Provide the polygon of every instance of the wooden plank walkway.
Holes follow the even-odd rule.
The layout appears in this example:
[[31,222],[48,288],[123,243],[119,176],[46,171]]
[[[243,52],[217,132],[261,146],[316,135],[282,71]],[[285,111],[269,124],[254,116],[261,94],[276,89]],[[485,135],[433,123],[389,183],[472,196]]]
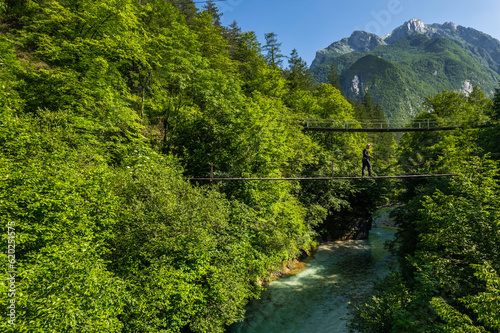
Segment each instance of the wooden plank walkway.
[[252,181],[256,180],[261,181],[278,181],[282,180],[286,181],[303,180],[336,180],[359,179],[392,179],[415,178],[443,177],[451,177],[458,176],[458,174],[428,174],[426,175],[406,175],[388,176],[358,177],[313,177],[305,178],[307,177],[285,178],[214,178],[188,178],[188,180],[197,181]]

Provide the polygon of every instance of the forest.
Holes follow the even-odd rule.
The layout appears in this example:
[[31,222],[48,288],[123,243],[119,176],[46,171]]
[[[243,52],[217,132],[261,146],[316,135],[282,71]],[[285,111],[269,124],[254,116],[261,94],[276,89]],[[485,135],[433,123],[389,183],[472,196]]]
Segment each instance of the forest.
[[[191,0],[0,0],[0,140],[1,308],[0,332],[225,332],[230,325],[244,319],[245,305],[258,297],[272,273],[285,263],[311,253],[320,241],[358,237],[360,221],[366,221],[379,206],[398,203],[397,218],[400,230],[390,249],[399,256],[401,269],[356,307],[351,326],[361,332],[500,332],[500,232],[498,179],[500,88],[491,101],[477,88],[469,95],[448,91],[429,97],[417,119],[454,117],[466,120],[489,117],[489,127],[464,127],[451,132],[408,132],[397,142],[391,134],[316,132],[303,131],[304,120],[351,119],[350,126],[361,127],[353,119],[384,119],[383,109],[373,103],[368,92],[360,101],[347,100],[338,89],[334,71],[329,83],[315,84],[307,65],[295,50],[287,57],[281,53],[278,37],[270,31],[262,45],[253,31],[245,32],[235,23],[222,27],[217,6],[210,0],[199,10]],[[361,151],[368,141],[373,145],[374,171],[377,175],[436,173],[457,173],[457,177],[401,181],[371,180],[195,182],[189,178],[215,177],[330,177],[333,163],[336,176],[361,176]]]

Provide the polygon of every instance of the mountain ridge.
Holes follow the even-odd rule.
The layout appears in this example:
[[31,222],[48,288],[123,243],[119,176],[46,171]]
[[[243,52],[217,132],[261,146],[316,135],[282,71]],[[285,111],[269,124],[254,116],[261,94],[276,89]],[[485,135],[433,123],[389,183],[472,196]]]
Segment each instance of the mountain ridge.
[[[500,80],[500,41],[475,29],[458,26],[451,22],[440,24],[425,24],[417,18],[408,21],[385,36],[379,36],[363,31],[354,31],[351,36],[331,44],[326,48],[319,51],[311,66],[311,71],[317,82],[326,82],[331,65],[335,66],[340,79],[343,94],[349,99],[360,100],[368,90],[376,103],[382,107],[387,117],[391,118],[410,119],[421,111],[423,101],[427,96],[436,94],[444,90],[451,90],[468,94],[476,86],[480,87],[487,96],[492,96]],[[390,63],[391,65],[373,58],[373,56]]]
[[[311,65],[312,70],[324,61],[325,55],[334,54],[340,55],[352,52],[365,52],[370,51],[375,47],[381,45],[387,45],[402,37],[414,34],[424,34],[431,38],[443,37],[453,41],[465,49],[475,58],[484,58],[485,62],[489,68],[492,64],[495,71],[500,74],[500,41],[478,30],[457,25],[451,22],[446,22],[443,24],[426,24],[417,18],[413,18],[402,25],[396,28],[386,36],[378,36],[368,32],[356,30],[349,37],[333,43],[326,48],[322,50],[317,51],[316,56]],[[482,51],[482,50],[486,51],[485,55]]]

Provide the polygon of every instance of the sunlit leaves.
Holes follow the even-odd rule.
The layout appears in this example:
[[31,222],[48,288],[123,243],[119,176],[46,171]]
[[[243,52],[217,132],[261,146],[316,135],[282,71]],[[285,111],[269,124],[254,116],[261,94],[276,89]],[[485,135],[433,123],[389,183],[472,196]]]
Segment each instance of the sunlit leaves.
[[[322,222],[328,211],[351,210],[348,201],[359,193],[346,182],[309,196],[296,182],[245,182],[205,187],[185,181],[184,176],[207,176],[212,164],[216,176],[253,177],[299,177],[307,167],[314,177],[326,172],[323,164],[316,170],[309,167],[334,155],[342,172],[352,172],[350,155],[354,155],[359,137],[327,143],[304,133],[298,117],[350,117],[353,109],[337,90],[323,84],[316,93],[300,89],[290,95],[279,62],[279,50],[273,50],[273,64],[268,65],[254,32],[236,34],[231,41],[231,53],[223,31],[206,12],[185,19],[169,1],[96,0],[40,0],[10,4],[9,15],[19,30],[8,29],[8,39],[0,40],[0,98],[0,147],[0,199],[1,221],[13,220],[19,225],[20,297],[20,318],[44,331],[124,332],[223,332],[226,326],[242,318],[244,305],[261,291],[259,282],[268,278],[269,270],[312,246],[316,234],[313,228]],[[34,331],[30,326],[21,330]]]
[[256,286],[247,284],[263,271],[256,262],[249,240],[249,225],[233,217],[243,215],[245,220],[251,216],[251,211],[244,212],[224,199],[215,191],[192,188],[182,180],[171,161],[164,168],[156,163],[167,162],[162,158],[153,156],[145,150],[140,158],[127,161],[128,166],[118,175],[117,192],[126,200],[120,215],[121,224],[116,228],[116,237],[112,242],[115,249],[111,256],[114,268],[130,282],[129,287],[137,304],[128,309],[126,316],[130,330],[153,330],[157,327],[168,327],[173,333],[188,325],[195,331],[206,331],[221,332],[224,324],[229,324],[242,316],[242,307],[248,298],[253,297]]
[[484,265],[475,265],[473,266],[476,270],[475,276],[479,278],[482,281],[486,283],[485,291],[473,295],[467,296],[459,300],[462,303],[469,309],[473,311],[478,320],[484,327],[493,331],[500,330],[500,277],[495,269],[494,269],[488,264]]
[[453,92],[443,92],[435,96],[428,97],[425,102],[427,112],[423,112],[415,117],[414,122],[429,121],[436,127],[446,127],[462,125],[464,128],[451,131],[410,132],[403,135],[400,144],[400,164],[406,172],[423,173],[445,173],[460,172],[468,156],[482,153],[477,141],[481,135],[479,129],[469,128],[471,124],[477,123],[483,117],[490,112],[491,102],[476,88],[470,96]]
[[[500,239],[498,171],[497,163],[490,160],[483,147],[494,147],[492,138],[478,129],[463,129],[439,134],[430,132],[405,134],[400,143],[401,152],[400,161],[405,170],[412,172],[457,172],[459,176],[446,180],[429,180],[425,183],[408,184],[408,195],[414,196],[398,213],[401,228],[391,246],[400,257],[405,286],[413,296],[409,303],[396,310],[401,315],[392,319],[393,330],[415,331],[478,332],[497,332],[499,328],[498,273],[500,258]],[[476,88],[469,96],[452,92],[446,92],[427,99],[426,104],[429,113],[422,113],[416,117],[416,121],[427,119],[442,121],[443,117],[454,118],[458,121],[476,120],[489,112],[492,103]],[[365,319],[359,319],[368,331],[377,324]],[[396,293],[386,286],[381,294],[387,298]],[[367,306],[358,308],[361,314],[371,309]],[[427,311],[427,316],[417,317],[418,311]]]
[[15,75],[22,66],[16,56],[13,45],[4,37],[0,35],[0,108],[6,112],[18,109],[23,104],[16,89],[17,88],[22,85],[22,81],[19,81]]

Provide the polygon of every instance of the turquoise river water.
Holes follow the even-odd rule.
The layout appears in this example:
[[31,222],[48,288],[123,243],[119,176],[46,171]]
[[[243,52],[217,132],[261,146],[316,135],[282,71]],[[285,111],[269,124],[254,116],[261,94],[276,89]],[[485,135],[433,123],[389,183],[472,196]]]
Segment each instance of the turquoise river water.
[[262,294],[260,299],[253,302],[247,308],[245,320],[232,326],[230,332],[237,333],[340,333],[349,331],[346,325],[349,318],[349,302],[370,291],[376,281],[384,277],[397,266],[396,258],[388,253],[383,247],[385,241],[393,238],[396,229],[387,225],[387,210],[379,210],[373,217],[373,226],[368,239],[331,242],[325,243],[319,246],[314,256],[307,263],[307,268],[298,274],[271,282],[266,290]]

